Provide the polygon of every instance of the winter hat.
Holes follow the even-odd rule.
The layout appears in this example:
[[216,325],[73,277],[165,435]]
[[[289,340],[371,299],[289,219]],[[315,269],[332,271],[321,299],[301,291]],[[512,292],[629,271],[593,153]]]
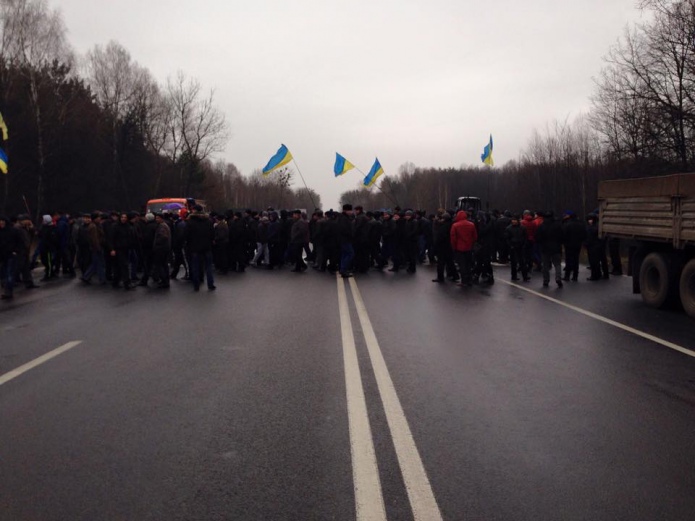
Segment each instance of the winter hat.
[[146,221],[150,222],[154,220],[155,219],[155,215],[153,213],[149,212],[145,215],[145,217]]
[[44,225],[48,225],[48,224],[52,223],[52,219],[50,215],[43,215],[42,219]]

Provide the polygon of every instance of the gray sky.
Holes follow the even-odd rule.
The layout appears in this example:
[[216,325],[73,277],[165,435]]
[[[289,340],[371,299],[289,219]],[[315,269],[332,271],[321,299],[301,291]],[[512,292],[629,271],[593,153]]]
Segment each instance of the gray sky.
[[494,2],[462,0],[292,0],[201,0],[197,2],[172,0],[61,0],[52,2],[62,10],[72,44],[79,54],[114,39],[130,50],[131,56],[161,81],[178,70],[199,79],[206,88],[215,88],[218,107],[225,112],[232,135],[223,157],[234,164],[246,175],[263,166],[283,142],[290,149],[310,187],[320,192],[325,209],[336,206],[340,192],[357,187],[362,177],[354,171],[334,180],[332,169],[336,151],[367,172],[377,155],[387,175],[397,175],[399,166],[408,161],[423,167],[457,167],[463,164],[480,164],[480,156],[491,132],[495,142],[495,164],[518,158],[534,128],[543,130],[552,120],[573,117],[588,109],[593,77],[597,75],[610,45],[621,35],[626,24],[641,19],[634,0],[498,0]]

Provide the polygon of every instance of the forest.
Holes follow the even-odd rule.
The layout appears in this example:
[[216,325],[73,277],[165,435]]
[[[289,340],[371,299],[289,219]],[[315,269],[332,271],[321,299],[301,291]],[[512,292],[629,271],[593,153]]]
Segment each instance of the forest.
[[[215,159],[230,138],[229,125],[215,102],[215,92],[180,70],[160,82],[117,41],[95,46],[83,56],[77,56],[69,42],[61,14],[44,0],[0,0],[0,110],[9,128],[9,139],[1,144],[9,158],[9,174],[0,175],[0,213],[30,212],[34,217],[49,211],[91,211],[95,209],[141,209],[149,197],[186,196],[205,199],[211,208],[322,207],[319,195],[309,188],[292,189],[294,171],[286,169],[264,178],[258,170],[244,176],[233,164]],[[465,166],[445,169],[404,163],[396,175],[381,176],[379,189],[359,188],[343,193],[340,200],[373,209],[398,207],[431,210],[450,208],[459,195],[479,195],[489,209],[574,211],[584,215],[597,207],[597,187],[600,180],[659,175],[691,171],[695,151],[695,0],[643,0],[638,7],[644,11],[643,23],[625,29],[623,36],[606,52],[603,69],[596,76],[590,111],[571,120],[551,122],[545,129],[532,131],[528,144],[516,159],[499,166]]]
[[205,199],[210,207],[218,209],[256,207],[275,201],[284,206],[310,208],[321,202],[314,191],[291,189],[292,172],[286,171],[264,179],[257,171],[247,178],[232,164],[215,160],[215,154],[222,151],[230,136],[225,116],[215,104],[214,90],[204,88],[200,82],[181,71],[174,72],[162,83],[155,80],[149,70],[135,61],[124,47],[115,41],[95,46],[84,56],[77,56],[67,40],[67,31],[59,11],[50,7],[46,0],[0,0],[0,111],[9,129],[9,139],[1,145],[9,159],[9,173],[0,175],[0,212],[8,214],[27,212],[34,216],[56,211],[74,212],[115,209],[140,210],[151,197],[186,196]]

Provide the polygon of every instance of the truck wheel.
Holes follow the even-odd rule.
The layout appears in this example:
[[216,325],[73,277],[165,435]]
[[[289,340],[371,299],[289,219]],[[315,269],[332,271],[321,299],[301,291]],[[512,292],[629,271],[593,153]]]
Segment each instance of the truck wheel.
[[640,268],[639,277],[639,283],[643,300],[648,305],[657,308],[663,308],[668,304],[672,278],[670,264],[667,256],[661,253],[653,253],[647,255],[644,259]]
[[686,265],[681,274],[679,287],[681,302],[686,313],[690,316],[695,318],[695,259],[691,259]]

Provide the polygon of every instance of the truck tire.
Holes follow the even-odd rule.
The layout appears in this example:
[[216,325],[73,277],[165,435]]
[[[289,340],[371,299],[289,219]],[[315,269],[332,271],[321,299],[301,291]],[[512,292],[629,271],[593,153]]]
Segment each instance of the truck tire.
[[679,288],[681,303],[686,313],[691,317],[695,318],[695,259],[691,259],[685,266],[681,274]]
[[639,283],[642,296],[644,302],[651,307],[660,308],[666,307],[669,303],[672,296],[673,282],[673,277],[671,265],[669,257],[665,254],[652,252],[645,257],[640,268],[639,277]]

